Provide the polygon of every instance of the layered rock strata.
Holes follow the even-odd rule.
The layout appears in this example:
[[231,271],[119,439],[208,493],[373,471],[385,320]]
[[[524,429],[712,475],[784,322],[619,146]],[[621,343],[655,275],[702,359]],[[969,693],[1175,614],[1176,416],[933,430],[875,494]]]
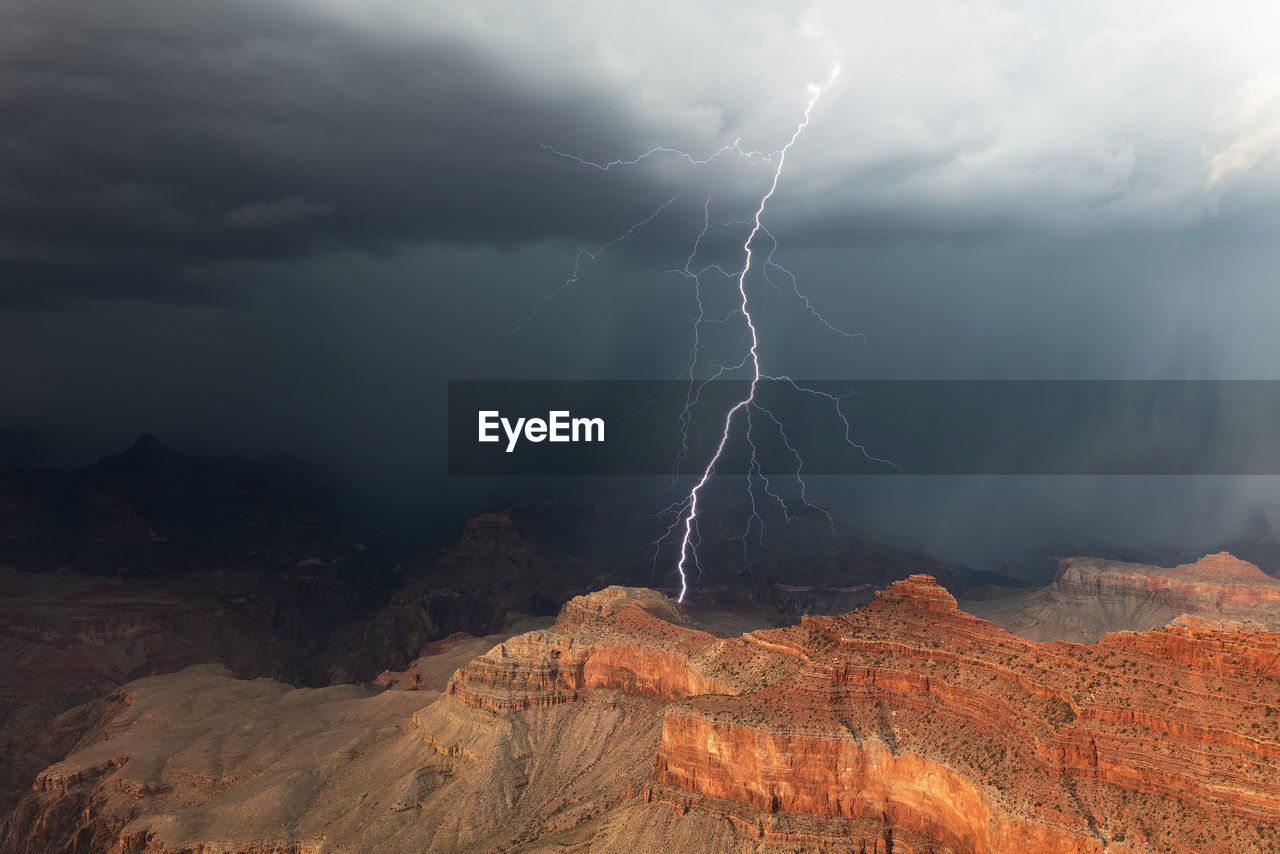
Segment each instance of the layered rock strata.
[[872,606],[840,617],[807,617],[799,627],[751,634],[747,639],[793,661],[795,677],[729,697],[696,697],[668,711],[654,776],[676,787],[751,802],[763,811],[790,810],[834,815],[885,816],[961,852],[1144,850],[1213,851],[1268,850],[1280,809],[1280,634],[1181,627],[1109,636],[1097,644],[1033,643],[955,609],[954,599],[925,576],[892,585]]

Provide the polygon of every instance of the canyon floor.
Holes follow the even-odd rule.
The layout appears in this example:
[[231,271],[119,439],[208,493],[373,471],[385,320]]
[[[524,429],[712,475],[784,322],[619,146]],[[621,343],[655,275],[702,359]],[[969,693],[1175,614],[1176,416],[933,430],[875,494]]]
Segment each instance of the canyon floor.
[[1274,619],[1279,583],[1225,553],[1169,570],[1085,558],[1065,560],[1048,591],[965,605],[989,610],[996,623],[968,613],[928,574],[892,583],[861,609],[774,628],[755,614],[695,610],[698,624],[674,602],[653,590],[614,586],[567,602],[553,623],[529,621],[487,638],[456,635],[429,645],[407,668],[363,684],[301,689],[273,679],[242,680],[211,664],[135,680],[67,713],[75,742],[43,770],[0,830],[2,851],[225,852],[751,851],[959,852],[1263,852],[1280,850],[1280,628]]

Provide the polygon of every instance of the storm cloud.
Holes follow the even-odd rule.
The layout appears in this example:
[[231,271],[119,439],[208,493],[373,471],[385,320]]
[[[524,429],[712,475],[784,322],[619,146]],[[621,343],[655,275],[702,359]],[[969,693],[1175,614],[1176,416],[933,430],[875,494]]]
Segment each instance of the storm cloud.
[[[781,295],[766,317],[765,355],[788,371],[818,378],[1275,378],[1280,359],[1273,319],[1279,311],[1280,70],[1273,44],[1280,22],[1270,4],[1132,3],[743,3],[727,4],[310,2],[182,4],[145,0],[0,0],[0,425],[28,425],[21,445],[62,463],[116,450],[144,429],[191,448],[250,453],[291,450],[361,470],[399,470],[427,490],[443,485],[443,381],[463,377],[676,377],[686,365],[695,303],[678,275],[709,210],[717,239],[730,246],[772,175],[762,160],[791,138],[813,84],[828,84],[765,217],[779,257],[833,324],[867,334],[870,349],[815,327],[805,305]],[[897,496],[861,497],[859,515],[908,540],[914,512],[930,547],[1002,537],[882,486]],[[574,264],[675,198],[633,238]],[[541,298],[570,282],[517,336],[508,334]],[[761,154],[691,164],[733,144]],[[1143,518],[1184,518],[1203,496],[1165,515],[1150,507]],[[872,488],[828,487],[835,498]]]
[[552,238],[598,242],[678,190],[693,200],[670,215],[690,219],[708,194],[731,202],[757,192],[752,173],[729,161],[701,171],[669,155],[605,174],[549,153],[544,144],[600,164],[666,145],[702,157],[739,138],[747,149],[773,152],[791,134],[809,85],[841,69],[772,214],[793,244],[861,242],[1041,228],[1187,228],[1219,213],[1224,198],[1247,182],[1242,206],[1271,205],[1280,137],[1280,74],[1270,53],[1275,13],[1260,4],[1201,14],[1195,5],[1142,4],[1057,12],[1030,4],[749,4],[745,5],[461,4],[224,3],[191,7],[141,0],[103,6],[86,0],[9,1],[0,40],[0,109],[4,110],[0,260],[4,299],[29,303],[69,296],[187,299],[205,292],[184,274],[239,260],[289,260],[346,251],[381,253],[417,243],[523,244]]

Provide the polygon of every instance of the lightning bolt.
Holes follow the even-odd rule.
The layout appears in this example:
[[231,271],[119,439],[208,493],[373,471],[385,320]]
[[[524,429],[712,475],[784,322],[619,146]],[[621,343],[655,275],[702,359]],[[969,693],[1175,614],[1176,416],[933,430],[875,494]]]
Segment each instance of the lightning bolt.
[[[745,281],[752,265],[755,239],[764,229],[762,221],[766,207],[776,191],[784,169],[787,155],[809,124],[813,110],[823,91],[823,87],[813,86],[802,119],[789,140],[779,151],[771,183],[761,198],[752,220],[752,226],[743,245],[744,264],[736,282],[741,300],[741,313],[745,320],[750,336],[748,355],[752,372],[747,394],[728,410],[716,449],[699,479],[689,492],[686,502],[687,510],[683,515],[683,532],[676,569],[680,577],[680,592],[677,598],[682,603],[688,589],[687,565],[691,554],[696,549],[695,531],[701,493],[712,476],[728,442],[734,422],[740,412],[746,412],[749,420],[750,409],[755,402],[756,390],[762,376],[759,357],[759,334],[752,314]],[[752,446],[751,466],[758,471],[754,445]],[[837,77],[839,70],[837,65],[827,83],[828,88]],[[752,494],[753,517],[758,516]],[[696,564],[696,552],[693,557]]]
[[580,268],[584,259],[595,260],[610,247],[630,239],[646,225],[658,217],[665,209],[678,200],[679,196],[675,196],[663,203],[645,218],[633,224],[626,230],[596,248],[580,250],[575,257],[571,273],[558,288],[542,296],[533,303],[528,314],[503,335],[514,335],[534,320],[540,308],[546,303],[556,299],[572,288],[578,281],[580,274]]
[[617,159],[603,164],[585,159],[576,155],[560,151],[548,144],[541,142],[540,147],[556,155],[605,172],[617,167],[633,166],[657,154],[673,154],[695,166],[704,166],[722,155],[733,152],[750,161],[757,158],[763,162],[770,162],[777,153],[767,154],[757,151],[746,151],[741,146],[741,139],[737,138],[733,143],[723,146],[705,158],[698,159],[678,149],[661,146],[656,146],[630,160]]
[[[747,371],[751,377],[745,394],[726,410],[714,452],[685,496],[653,515],[671,520],[664,533],[653,543],[655,573],[663,545],[678,536],[680,544],[675,570],[681,580],[678,601],[683,602],[689,588],[690,571],[701,573],[699,517],[706,487],[716,473],[737,422],[745,419],[745,436],[750,452],[747,473],[747,493],[752,507],[743,536],[743,558],[749,571],[752,533],[756,531],[756,550],[762,548],[764,523],[755,486],[761,484],[764,498],[779,505],[788,523],[795,516],[763,471],[753,435],[758,414],[773,426],[795,463],[793,476],[799,484],[799,502],[824,514],[834,529],[830,513],[808,500],[803,458],[791,440],[783,422],[756,397],[761,379],[785,383],[796,391],[829,402],[844,428],[844,441],[871,462],[895,465],[873,455],[853,438],[853,427],[841,407],[849,395],[836,395],[802,385],[790,377],[764,374],[759,354],[760,336],[747,286],[748,277],[758,266],[765,282],[781,296],[794,295],[810,317],[835,334],[868,345],[864,334],[848,332],[830,323],[800,290],[795,274],[774,259],[779,242],[764,224],[765,212],[779,187],[789,152],[803,137],[822,95],[835,81],[840,70],[837,64],[824,86],[811,85],[803,116],[783,147],[768,154],[744,149],[739,138],[700,159],[675,148],[656,146],[633,158],[596,162],[541,144],[544,151],[603,172],[635,165],[659,155],[673,155],[694,166],[703,166],[724,155],[737,155],[753,166],[772,165],[772,178],[749,220],[730,220],[713,229],[710,198],[703,204],[703,224],[682,267],[665,272],[691,281],[697,312],[686,370],[689,383],[680,420],[681,449],[673,465],[673,487],[689,450],[689,435],[695,411],[707,384],[726,375]],[[738,346],[746,352],[736,364],[712,364],[710,376],[697,380],[704,325],[728,323],[740,316],[746,325]],[[582,261],[595,259],[606,249],[631,237],[676,201],[674,197],[619,235],[595,249],[579,251],[570,275],[558,289],[540,298],[512,332],[518,332],[535,317],[540,306],[566,292],[577,282]],[[709,234],[731,226],[745,229],[742,245],[742,267],[730,270],[717,263],[699,264],[698,256]],[[703,277],[714,274],[736,283],[736,308],[721,316],[709,316],[703,297]]]

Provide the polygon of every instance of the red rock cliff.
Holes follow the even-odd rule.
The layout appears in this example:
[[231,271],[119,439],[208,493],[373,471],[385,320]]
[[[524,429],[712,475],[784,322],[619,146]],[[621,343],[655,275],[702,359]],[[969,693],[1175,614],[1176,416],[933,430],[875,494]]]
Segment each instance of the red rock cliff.
[[792,810],[831,815],[882,816],[962,851],[1116,851],[1130,843],[1180,851],[1268,850],[1265,829],[1280,822],[1280,634],[1181,628],[1113,635],[1094,645],[1030,642],[957,610],[953,598],[924,575],[891,586],[871,606],[844,616],[806,618],[800,626],[748,635],[766,654],[799,662],[791,679],[734,696],[696,697],[668,711],[654,773],[657,781],[688,790],[752,803],[762,811]]

